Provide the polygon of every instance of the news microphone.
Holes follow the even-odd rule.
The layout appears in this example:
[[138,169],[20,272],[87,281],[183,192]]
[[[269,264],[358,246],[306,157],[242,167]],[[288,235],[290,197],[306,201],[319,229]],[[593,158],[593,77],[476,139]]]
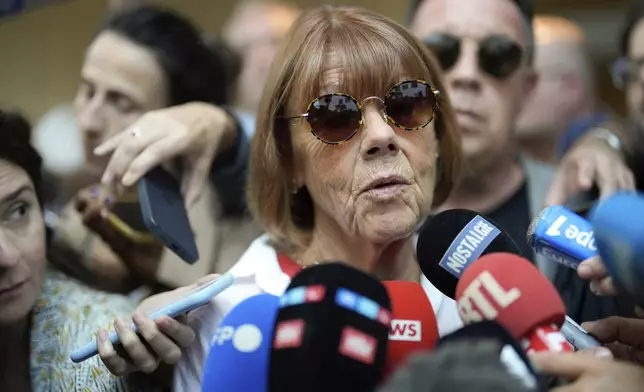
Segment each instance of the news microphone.
[[487,320],[494,320],[508,330],[514,338],[522,343],[527,351],[573,351],[573,348],[560,331],[565,318],[565,307],[555,288],[539,270],[527,260],[519,256],[506,253],[497,253],[484,256],[465,270],[457,285],[456,297],[461,318],[467,324]]
[[425,291],[420,284],[406,281],[386,281],[382,283],[386,288],[392,303],[392,318],[389,331],[389,343],[386,363],[383,377],[388,377],[397,368],[404,364],[409,357],[415,353],[432,350],[439,337],[438,327],[434,311]]
[[483,255],[496,252],[503,252],[521,254],[519,248],[509,235],[502,230],[490,219],[473,211],[462,209],[445,210],[434,216],[421,227],[417,244],[417,258],[422,272],[442,293],[451,298],[455,298],[456,285],[464,270],[471,264]]
[[260,392],[267,391],[269,356],[274,323],[279,304],[279,297],[268,294],[261,294],[249,298],[241,302],[228,313],[215,332],[211,340],[211,347],[205,362],[202,380],[202,392],[232,392],[247,391]]
[[269,366],[269,392],[329,392],[372,392],[381,379],[386,360],[391,312],[391,301],[384,286],[374,278],[342,263],[325,263],[302,270],[294,277],[281,299],[274,327]]
[[541,377],[539,373],[536,371],[527,357],[523,349],[504,327],[493,321],[486,320],[468,325],[440,339],[437,344],[435,350],[439,351],[455,343],[466,341],[470,341],[474,342],[482,340],[488,340],[498,343],[497,358],[505,367],[508,373],[513,376],[527,388],[531,390],[535,390],[547,392],[548,388],[547,380]]
[[589,219],[594,228],[600,256],[618,291],[632,298],[638,306],[644,307],[644,194],[620,192],[600,202],[592,209],[589,215]]
[[521,392],[536,391],[526,387],[515,377],[509,374],[506,368],[500,360],[498,346],[494,341],[482,340],[480,341],[469,341],[455,342],[440,348],[431,353],[419,354],[411,358],[406,366],[398,369],[394,375],[376,392],[442,392],[447,391],[470,392]]
[[561,264],[576,270],[581,262],[598,254],[593,228],[588,220],[561,206],[551,206],[544,209],[531,223],[528,229],[526,239],[529,245],[534,248],[535,252],[550,258]]

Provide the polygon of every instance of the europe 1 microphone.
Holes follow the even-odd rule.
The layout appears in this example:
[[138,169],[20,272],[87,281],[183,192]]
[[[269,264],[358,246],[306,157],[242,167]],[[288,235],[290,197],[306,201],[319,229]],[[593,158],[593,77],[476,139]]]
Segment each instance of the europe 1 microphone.
[[466,324],[486,320],[494,320],[508,330],[515,339],[519,340],[527,351],[574,351],[573,347],[559,330],[565,319],[565,307],[555,288],[529,261],[517,255],[502,253],[485,255],[465,270],[457,285],[456,297],[461,318]]

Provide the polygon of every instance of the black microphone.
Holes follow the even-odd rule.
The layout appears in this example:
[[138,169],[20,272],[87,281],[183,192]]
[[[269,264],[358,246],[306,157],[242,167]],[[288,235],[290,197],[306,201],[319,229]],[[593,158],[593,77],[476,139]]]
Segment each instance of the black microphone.
[[420,267],[423,273],[442,293],[451,298],[455,298],[456,285],[463,271],[472,263],[485,254],[499,252],[512,253],[522,256],[519,248],[509,235],[490,219],[481,214],[466,209],[454,209],[441,212],[423,224],[420,230],[417,245],[417,256]]
[[325,263],[304,270],[294,277],[280,301],[280,307],[276,317],[269,363],[269,392],[363,392],[372,392],[381,379],[386,360],[389,329],[391,321],[391,302],[386,289],[378,280],[345,264],[335,263]]
[[401,367],[386,384],[379,388],[377,392],[442,392],[447,391],[470,392],[531,392],[536,390],[525,387],[519,380],[509,374],[499,357],[499,345],[493,340],[480,340],[478,341],[469,341],[455,342],[433,352],[425,354],[419,354],[411,358],[405,367]]
[[435,350],[439,350],[445,348],[449,348],[452,344],[466,341],[489,340],[494,342],[498,345],[497,354],[497,358],[503,365],[508,373],[519,381],[526,388],[533,391],[548,392],[548,382],[535,369],[527,357],[525,351],[506,329],[495,321],[487,320],[470,324],[442,338],[437,344]]

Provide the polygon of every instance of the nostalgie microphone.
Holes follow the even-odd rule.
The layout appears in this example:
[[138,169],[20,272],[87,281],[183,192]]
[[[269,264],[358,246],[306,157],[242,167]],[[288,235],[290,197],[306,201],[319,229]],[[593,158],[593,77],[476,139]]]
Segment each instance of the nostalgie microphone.
[[619,291],[631,297],[640,307],[644,307],[644,194],[624,193],[620,192],[598,203],[590,212],[589,219],[595,230],[597,246],[604,264]]
[[531,223],[528,229],[526,238],[529,245],[539,254],[546,256],[567,267],[577,269],[581,261],[585,260],[598,254],[598,250],[593,229],[590,222],[571,211],[561,206],[551,206],[544,209]]
[[267,294],[260,294],[244,300],[231,310],[223,320],[211,339],[211,347],[205,362],[202,383],[202,392],[234,392],[245,391],[262,392],[267,390],[269,356],[274,323],[279,304],[279,297]]
[[372,392],[380,381],[386,360],[391,313],[391,302],[385,287],[374,278],[342,263],[326,263],[305,269],[294,277],[281,299],[274,327],[269,366],[269,392],[329,392]]
[[461,318],[467,324],[487,320],[494,320],[508,330],[515,339],[519,340],[527,351],[575,351],[559,330],[565,319],[565,307],[555,288],[528,260],[516,255],[504,253],[498,253],[483,256],[466,270],[457,285],[456,297]]
[[441,212],[429,220],[421,227],[417,244],[417,256],[420,267],[424,275],[431,278],[432,284],[448,297],[455,298],[456,285],[464,270],[471,264],[483,255],[496,252],[514,253],[521,255],[519,248],[509,235],[502,230],[491,220],[473,211],[462,209],[454,209]]
[[389,340],[387,358],[383,377],[387,377],[397,368],[405,364],[408,358],[416,353],[432,350],[439,336],[435,313],[425,291],[420,284],[406,281],[386,281],[382,283],[386,288],[392,303],[392,318],[389,333]]
[[546,380],[540,376],[531,364],[524,351],[506,329],[494,321],[485,320],[464,326],[464,327],[440,339],[437,344],[435,350],[439,351],[446,348],[455,343],[469,341],[473,343],[480,340],[488,340],[497,343],[498,347],[497,351],[498,355],[496,359],[502,363],[508,373],[522,383],[528,390],[548,391],[548,386]]

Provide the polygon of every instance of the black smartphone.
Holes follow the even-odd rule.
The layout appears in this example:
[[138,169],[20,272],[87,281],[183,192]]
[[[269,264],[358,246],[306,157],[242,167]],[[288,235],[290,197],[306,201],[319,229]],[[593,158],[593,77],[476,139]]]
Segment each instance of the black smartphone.
[[158,166],[142,177],[137,184],[138,197],[143,221],[148,231],[157,238],[168,248],[187,263],[192,264],[199,260],[199,255],[195,240],[194,234],[191,227],[178,181],[162,168]]
[[600,195],[599,187],[594,186],[590,190],[579,193],[570,198],[565,202],[564,207],[577,214],[583,217],[585,217],[590,210],[599,199]]

